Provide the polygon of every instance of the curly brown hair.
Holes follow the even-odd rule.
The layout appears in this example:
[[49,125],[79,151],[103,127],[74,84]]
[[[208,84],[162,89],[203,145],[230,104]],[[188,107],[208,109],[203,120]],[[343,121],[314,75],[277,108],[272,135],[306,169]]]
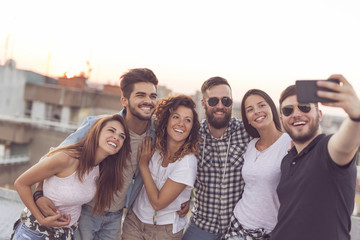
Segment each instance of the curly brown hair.
[[171,162],[175,162],[177,160],[182,158],[186,155],[192,153],[198,155],[199,148],[200,134],[199,132],[200,126],[198,115],[196,111],[196,105],[192,98],[188,96],[184,95],[177,95],[179,96],[170,97],[160,100],[156,108],[154,113],[156,122],[156,139],[155,148],[160,151],[161,156],[165,155],[167,147],[167,127],[168,121],[173,112],[180,106],[186,107],[192,110],[193,114],[193,125],[189,135],[183,145],[170,159]]

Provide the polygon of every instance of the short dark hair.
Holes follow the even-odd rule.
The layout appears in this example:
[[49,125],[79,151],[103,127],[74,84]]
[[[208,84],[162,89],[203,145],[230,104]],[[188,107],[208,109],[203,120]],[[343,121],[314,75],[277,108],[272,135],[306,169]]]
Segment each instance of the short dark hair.
[[[296,95],[296,87],[295,85],[291,85],[289,86],[284,90],[282,92],[280,96],[279,103],[280,111],[281,113],[281,106],[284,100],[289,97],[295,95]],[[315,107],[318,108],[318,103],[314,103]]]
[[214,86],[226,84],[224,85],[228,85],[231,90],[231,87],[227,80],[224,78],[218,76],[210,78],[203,83],[201,89],[202,94],[204,95],[207,89],[208,89]]
[[279,103],[280,105],[278,106],[281,106],[282,102],[287,98],[291,96],[296,95],[296,89],[295,85],[291,85],[289,86],[284,90],[282,92],[280,96]]
[[245,94],[241,102],[241,112],[242,120],[244,124],[244,126],[249,135],[253,137],[260,137],[259,133],[256,128],[250,125],[248,120],[246,116],[245,102],[248,97],[252,95],[258,95],[262,97],[269,105],[271,109],[275,126],[277,130],[282,131],[281,125],[278,112],[276,107],[273,101],[269,95],[265,92],[259,89],[249,89]]
[[196,111],[196,105],[192,98],[186,95],[181,94],[181,95],[165,98],[160,100],[158,104],[154,113],[156,122],[156,147],[162,155],[166,153],[167,145],[167,127],[168,121],[173,112],[180,106],[183,106],[192,110],[193,116],[193,125],[189,135],[184,144],[174,155],[170,160],[175,161],[183,157],[188,154],[192,153],[196,155],[198,154],[200,138],[200,126],[199,119],[198,115]]
[[122,91],[124,97],[129,98],[134,88],[134,84],[140,82],[146,82],[153,83],[157,89],[158,81],[158,80],[155,74],[150,69],[144,68],[134,68],[136,69],[131,69],[129,70],[120,77],[120,87]]

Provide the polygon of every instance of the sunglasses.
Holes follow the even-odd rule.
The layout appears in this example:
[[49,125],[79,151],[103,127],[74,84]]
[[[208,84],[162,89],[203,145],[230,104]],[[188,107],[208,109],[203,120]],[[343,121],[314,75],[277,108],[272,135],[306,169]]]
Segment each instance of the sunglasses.
[[[216,97],[210,97],[207,101],[209,105],[209,106],[213,107],[217,105],[219,103],[220,99]],[[222,97],[221,99],[221,103],[226,107],[227,107],[231,106],[233,102],[231,98],[227,97]]]
[[288,116],[290,116],[294,111],[294,106],[298,106],[297,107],[301,112],[306,113],[310,112],[311,108],[311,105],[309,104],[300,104],[296,105],[287,105],[283,107],[282,107],[281,111],[282,109],[282,114],[287,117]]

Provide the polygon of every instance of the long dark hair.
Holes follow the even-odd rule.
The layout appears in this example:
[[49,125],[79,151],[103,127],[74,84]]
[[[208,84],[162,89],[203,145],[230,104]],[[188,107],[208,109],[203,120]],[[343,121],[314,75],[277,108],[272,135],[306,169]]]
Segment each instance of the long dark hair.
[[155,147],[159,150],[162,156],[166,153],[167,145],[166,138],[167,140],[167,127],[168,121],[173,111],[177,109],[180,105],[188,108],[192,110],[193,114],[193,125],[188,137],[183,145],[174,155],[170,160],[173,162],[181,158],[190,153],[198,154],[200,137],[199,128],[200,130],[200,125],[198,115],[195,109],[196,106],[194,101],[188,96],[184,95],[180,95],[173,97],[169,97],[165,99],[160,100],[157,106],[154,114],[156,121],[156,143]]
[[89,172],[95,165],[95,154],[99,144],[99,136],[101,131],[108,121],[117,121],[124,127],[125,135],[125,140],[120,150],[115,154],[107,156],[99,165],[100,175],[97,182],[97,188],[95,198],[96,199],[94,208],[92,213],[97,212],[101,215],[103,214],[105,208],[110,207],[116,193],[123,188],[124,181],[123,172],[126,167],[126,162],[131,151],[129,131],[123,118],[119,114],[103,117],[97,120],[91,128],[87,135],[81,140],[74,144],[57,148],[51,151],[47,154],[48,156],[60,151],[65,151],[70,154],[70,156],[79,160],[79,164],[76,172],[81,182],[85,174]]
[[249,89],[245,94],[241,102],[241,112],[242,120],[244,124],[244,126],[249,135],[253,137],[260,137],[259,132],[254,127],[250,125],[248,120],[246,116],[245,102],[248,97],[252,95],[258,95],[262,97],[269,105],[271,109],[275,126],[277,130],[282,131],[281,125],[278,112],[274,103],[270,96],[265,92],[259,89]]

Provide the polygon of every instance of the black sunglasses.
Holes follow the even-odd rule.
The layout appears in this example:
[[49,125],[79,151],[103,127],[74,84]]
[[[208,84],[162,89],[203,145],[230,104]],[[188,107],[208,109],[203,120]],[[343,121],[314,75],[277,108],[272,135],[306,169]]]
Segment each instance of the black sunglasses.
[[[288,116],[290,116],[294,111],[294,105],[287,105],[283,107],[282,108],[282,114],[287,117]],[[298,104],[297,107],[301,112],[306,113],[310,112],[311,108],[311,105],[309,104]]]
[[[207,101],[209,105],[209,106],[213,107],[217,105],[218,104],[220,99],[216,97],[210,97]],[[231,98],[227,97],[222,97],[221,100],[222,104],[226,107],[227,107],[231,106],[233,102]]]

